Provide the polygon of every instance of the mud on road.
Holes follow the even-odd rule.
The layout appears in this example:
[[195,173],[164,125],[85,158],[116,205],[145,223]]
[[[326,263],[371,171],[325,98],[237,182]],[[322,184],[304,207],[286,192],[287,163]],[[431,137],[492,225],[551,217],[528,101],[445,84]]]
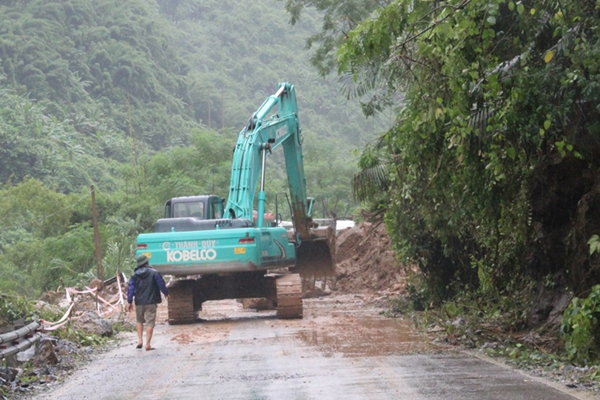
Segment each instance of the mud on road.
[[153,342],[156,351],[136,350],[136,333],[125,333],[119,347],[99,356],[50,392],[39,395],[35,399],[339,399],[570,399],[578,398],[516,371],[441,347],[434,347],[429,341],[411,330],[409,322],[385,318],[373,297],[368,295],[336,295],[304,300],[305,317],[301,320],[277,320],[274,311],[256,311],[244,309],[237,301],[211,302],[203,305],[204,309],[200,314],[203,321],[195,324],[170,326],[166,322],[166,305],[161,305]]

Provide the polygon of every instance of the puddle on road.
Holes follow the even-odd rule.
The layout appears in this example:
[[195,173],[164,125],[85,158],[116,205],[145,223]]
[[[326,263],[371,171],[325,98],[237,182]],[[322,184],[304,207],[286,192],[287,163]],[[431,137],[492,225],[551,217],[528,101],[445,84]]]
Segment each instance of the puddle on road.
[[413,353],[430,347],[419,335],[412,332],[410,321],[377,317],[367,317],[363,316],[357,317],[347,315],[337,317],[330,323],[319,322],[310,330],[303,330],[298,333],[299,337],[310,346],[315,347],[329,356],[337,353],[347,357],[359,356],[363,357]]

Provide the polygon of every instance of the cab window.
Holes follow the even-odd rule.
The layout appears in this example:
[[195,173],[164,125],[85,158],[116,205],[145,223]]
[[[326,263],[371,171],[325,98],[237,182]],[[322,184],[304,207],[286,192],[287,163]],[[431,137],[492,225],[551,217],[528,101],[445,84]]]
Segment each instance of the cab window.
[[223,216],[223,205],[222,201],[217,200],[213,200],[212,205],[213,220],[214,219],[221,219]]
[[204,202],[186,202],[184,203],[177,203],[173,205],[174,217],[177,218],[183,218],[190,217],[199,219],[203,219],[204,215]]

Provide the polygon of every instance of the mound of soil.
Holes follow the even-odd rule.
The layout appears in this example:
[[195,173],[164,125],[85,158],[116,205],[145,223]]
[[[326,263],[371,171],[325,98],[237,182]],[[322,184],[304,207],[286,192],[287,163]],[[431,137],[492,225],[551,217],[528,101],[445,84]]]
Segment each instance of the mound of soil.
[[403,294],[406,284],[406,266],[396,260],[390,245],[390,239],[383,224],[362,223],[353,228],[342,231],[338,234],[337,241],[336,270],[337,276],[336,289],[340,292],[347,293],[370,292],[382,292],[386,294]]

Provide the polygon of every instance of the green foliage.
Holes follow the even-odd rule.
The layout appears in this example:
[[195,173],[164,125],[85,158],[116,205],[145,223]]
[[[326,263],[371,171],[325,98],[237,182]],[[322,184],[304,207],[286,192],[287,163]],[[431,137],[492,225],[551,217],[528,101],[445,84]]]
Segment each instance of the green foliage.
[[[67,275],[87,272],[94,264],[93,233],[91,228],[90,193],[64,195],[47,188],[40,181],[29,179],[20,184],[0,189],[0,198],[4,206],[0,212],[0,225],[4,234],[0,236],[0,261],[5,267],[2,272],[4,282],[0,287],[9,288],[11,283],[19,286],[25,293],[34,294],[40,290],[54,289],[60,284],[59,280],[63,275],[68,282]],[[107,226],[100,225],[101,237],[107,238]],[[103,196],[98,196],[99,210],[103,209]]]
[[315,217],[329,218],[332,211],[336,213],[338,217],[351,217],[359,213],[359,208],[352,198],[350,182],[356,169],[354,165],[348,160],[356,160],[356,156],[351,153],[349,149],[338,145],[339,141],[329,138],[321,139],[314,135],[306,135],[303,148],[307,185],[310,196],[315,198]]
[[583,362],[587,360],[598,358],[600,346],[600,335],[598,331],[598,320],[600,317],[600,285],[594,285],[588,297],[583,299],[575,297],[564,312],[563,318],[561,324],[561,332],[565,340],[565,347],[569,358],[573,361]]
[[[186,66],[175,50],[169,44],[169,26],[156,10],[140,1],[119,3],[109,0],[91,3],[79,0],[65,2],[34,1],[18,8],[8,5],[2,5],[0,58],[6,81],[23,89],[36,99],[46,99],[57,105],[61,105],[66,113],[85,111],[85,106],[98,106],[116,122],[116,127],[123,132],[136,132],[157,148],[168,144],[171,139],[185,140],[187,131],[193,124],[188,121],[181,124],[179,115],[185,115],[184,94]],[[81,133],[95,135],[100,127],[96,120],[78,126]],[[180,130],[165,136],[167,126],[179,126]],[[98,103],[92,99],[109,100],[110,104]],[[25,35],[30,39],[25,42],[19,40],[20,35]],[[160,112],[156,112],[158,103],[162,104]]]
[[323,0],[286,0],[286,9],[290,16],[290,23],[294,25],[299,23],[303,12],[308,13],[312,7],[317,10],[322,16],[323,21],[320,32],[312,34],[307,40],[307,48],[315,48],[310,62],[317,68],[321,75],[327,75],[337,67],[335,52],[344,42],[348,37],[348,33],[355,29],[359,23],[373,11],[390,3],[388,0],[380,1],[366,0],[362,1],[346,0],[339,1]]
[[[424,274],[426,287],[436,301],[447,299],[466,289],[494,297],[518,293],[525,282],[562,272],[568,279],[569,286],[583,292],[600,276],[600,262],[595,253],[589,258],[587,241],[600,220],[598,185],[600,146],[597,112],[598,52],[597,11],[593,3],[536,0],[526,3],[451,0],[437,3],[398,0],[376,5],[374,11],[366,1],[354,25],[343,31],[344,41],[329,41],[336,49],[338,71],[350,95],[358,98],[369,115],[390,108],[396,114],[395,125],[373,146],[364,151],[360,163],[362,171],[355,179],[355,193],[359,199],[369,200],[374,210],[385,210],[386,227],[401,259],[415,260]],[[314,4],[325,11],[325,25],[342,8],[356,2],[333,3],[325,1]],[[309,2],[289,1],[287,5],[294,21]]]
[[[25,237],[32,236],[40,238],[62,234],[66,232],[72,214],[71,205],[67,196],[56,192],[46,187],[41,181],[33,179],[27,179],[21,183],[13,186],[6,185],[0,192],[3,205],[0,209],[0,225],[3,231],[21,231]],[[11,239],[1,241],[2,247],[7,243],[11,243]]]
[[205,194],[211,193],[226,197],[228,192],[231,167],[232,149],[234,144],[233,135],[228,136],[232,139],[227,141],[223,136],[213,132],[205,132],[195,131],[192,140],[194,145],[170,149],[154,156],[144,163],[145,175],[144,190],[159,204],[172,197],[180,195]]
[[29,317],[32,311],[32,303],[24,296],[12,293],[0,293],[0,326],[4,326],[18,319]]
[[397,317],[397,316],[415,311],[425,311],[428,307],[428,301],[430,296],[427,292],[426,285],[415,285],[415,283],[409,283],[406,288],[407,294],[406,296],[402,296],[390,299],[390,309],[385,312],[386,316],[391,317]]
[[87,333],[83,331],[75,329],[71,325],[67,325],[67,326],[57,330],[55,334],[60,338],[66,340],[79,344],[81,346],[86,346],[99,347],[104,345],[111,339],[95,334],[91,333]]
[[[116,180],[109,174],[114,167],[114,161],[110,160],[102,161],[96,158],[103,155],[103,147],[109,145],[104,141],[115,132],[100,133],[100,129],[106,129],[101,121],[90,121],[86,114],[88,110],[83,110],[76,117],[76,121],[65,119],[64,112],[59,106],[46,101],[37,102],[18,95],[14,89],[3,89],[0,81],[0,135],[3,145],[0,151],[0,183],[12,182],[17,183],[29,176],[42,180],[50,186],[57,187],[62,191],[68,191],[93,182],[93,181],[114,188]],[[80,135],[77,129],[97,130],[97,139]],[[119,140],[112,140],[112,144],[119,145]]]
[[60,307],[43,302],[38,302],[34,307],[33,314],[33,318],[37,320],[53,321],[57,321],[63,317],[65,310],[60,308]]
[[140,228],[139,223],[133,220],[122,220],[113,216],[108,222],[110,229],[109,240],[107,244],[106,254],[103,259],[104,277],[106,278],[114,276],[122,271],[130,276],[136,266],[135,261],[135,252],[137,248],[135,240]]

